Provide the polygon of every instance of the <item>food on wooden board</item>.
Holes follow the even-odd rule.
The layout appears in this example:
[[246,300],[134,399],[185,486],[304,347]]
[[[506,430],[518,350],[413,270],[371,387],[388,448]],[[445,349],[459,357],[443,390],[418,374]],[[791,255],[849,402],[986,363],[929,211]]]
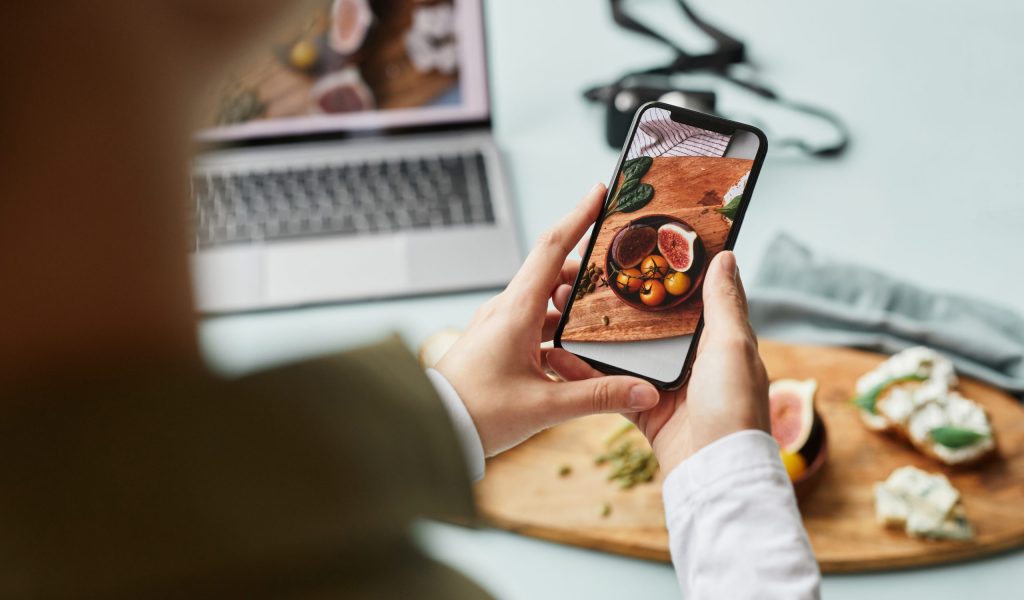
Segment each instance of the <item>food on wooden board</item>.
[[966,517],[966,513],[960,501],[960,494],[943,474],[932,474],[912,466],[904,466],[893,471],[886,481],[875,484],[875,511],[878,522],[886,527],[903,529],[909,536],[916,538],[966,540],[973,538],[975,532]]
[[951,361],[934,350],[924,347],[914,347],[894,355],[857,381],[854,401],[865,424],[871,430],[892,433],[906,439],[921,453],[949,465],[964,465],[979,461],[996,451],[993,431],[987,414],[980,405],[955,391],[958,380]]
[[617,483],[620,488],[625,489],[631,488],[637,484],[651,481],[659,469],[659,465],[649,445],[642,439],[638,440],[639,432],[632,423],[625,423],[622,427],[611,434],[605,442],[606,451],[595,457],[594,463],[598,466],[608,464],[612,466],[607,481]]
[[805,444],[810,436],[814,417],[813,399],[817,389],[817,382],[813,379],[803,380],[782,379],[771,382],[769,389],[769,396],[771,424],[771,431],[782,450],[790,452],[798,452]]
[[624,293],[632,294],[639,291],[643,281],[641,271],[635,268],[621,270],[616,276],[616,282],[617,288]]
[[638,266],[655,248],[658,242],[659,234],[655,228],[645,225],[631,225],[614,238],[612,245],[612,258],[621,268],[626,269]]
[[771,427],[772,435],[780,445],[780,456],[792,483],[797,483],[807,475],[807,469],[824,449],[825,426],[823,421],[814,408],[814,400],[818,385],[816,380],[781,379],[772,382],[769,388],[769,396]]
[[740,205],[742,201],[742,194],[745,189],[749,173],[747,173],[723,195],[722,206],[717,209],[717,212],[725,218],[727,222],[732,223],[735,219]]
[[697,238],[696,232],[688,230],[674,223],[666,223],[659,228],[657,234],[657,243],[659,251],[673,270],[684,274],[690,269],[694,262],[695,242]]
[[[604,278],[604,270],[593,262],[585,268],[575,292],[575,299],[578,300],[600,287],[604,287],[608,285],[607,279]],[[639,287],[639,279],[636,284],[637,290]],[[639,277],[639,271],[636,272]]]
[[316,64],[318,57],[318,52],[314,43],[308,39],[301,39],[293,44],[289,52],[289,62],[291,66],[301,71],[305,71],[310,69]]
[[311,88],[310,93],[315,109],[322,113],[339,113],[356,112],[374,108],[375,101],[371,90],[363,80],[357,68],[349,67],[324,76]]
[[645,305],[652,306],[658,306],[666,299],[666,291],[662,282],[656,279],[650,279],[642,283],[639,295],[640,299]]
[[640,179],[646,174],[653,162],[653,158],[646,156],[641,156],[624,162],[621,170],[622,174],[622,183],[615,190],[609,203],[607,214],[613,214],[617,212],[634,212],[646,206],[654,196],[654,189],[651,185],[640,183]]
[[650,279],[661,279],[667,275],[669,271],[668,264],[665,258],[657,254],[651,254],[644,259],[640,269],[645,278]]
[[421,73],[435,71],[448,75],[453,74],[458,68],[458,39],[456,29],[456,13],[454,7],[449,3],[433,4],[420,3],[414,9],[411,26],[404,35],[406,52],[414,68]]
[[373,16],[367,0],[335,0],[332,7],[332,22],[328,38],[331,48],[337,52],[344,55],[352,54],[360,48],[366,37],[367,31],[373,20]]
[[671,272],[664,278],[663,283],[667,292],[675,296],[679,296],[685,294],[690,288],[692,284],[692,279],[686,273],[678,272]]
[[801,479],[806,473],[807,463],[801,454],[794,452],[788,452],[780,449],[780,457],[787,472],[787,474],[791,482],[795,482]]
[[[677,306],[692,296],[698,283],[705,258],[700,236],[686,223],[664,215],[650,215],[630,223],[619,230],[612,239],[607,255],[608,278],[601,281],[613,286],[613,291],[618,298],[632,307],[641,310],[663,310]],[[672,257],[665,256],[667,251]]]
[[769,397],[771,432],[780,447],[780,455],[792,482],[797,482],[806,474],[807,468],[824,448],[824,422],[814,408],[814,400],[818,385],[816,380],[778,379],[769,385]]

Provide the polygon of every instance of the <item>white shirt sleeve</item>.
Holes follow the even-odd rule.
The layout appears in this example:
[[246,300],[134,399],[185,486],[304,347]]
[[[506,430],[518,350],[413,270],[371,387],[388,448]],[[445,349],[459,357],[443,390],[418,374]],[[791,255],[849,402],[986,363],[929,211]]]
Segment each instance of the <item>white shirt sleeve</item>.
[[779,456],[778,445],[771,436],[761,431],[749,430],[734,433],[704,447],[672,471],[664,482],[663,493],[672,559],[685,599],[692,600],[711,598],[819,599],[820,572],[801,520],[793,490]]
[[451,420],[457,436],[463,449],[472,482],[478,481],[483,478],[485,467],[484,453],[478,431],[469,413],[457,392],[447,379],[438,371],[431,368],[426,371],[427,376],[435,388]]

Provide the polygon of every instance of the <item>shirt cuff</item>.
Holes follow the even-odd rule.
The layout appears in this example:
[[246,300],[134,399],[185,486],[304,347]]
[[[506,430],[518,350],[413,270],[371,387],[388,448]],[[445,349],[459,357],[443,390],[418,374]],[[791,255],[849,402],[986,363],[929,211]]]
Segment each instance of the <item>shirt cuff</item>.
[[448,380],[436,369],[427,369],[426,374],[436,390],[450,418],[463,451],[472,481],[478,481],[484,477],[485,465],[484,453],[478,431],[469,413],[457,392]]
[[663,485],[663,497],[666,507],[678,507],[690,502],[717,483],[739,475],[760,471],[773,472],[787,477],[779,455],[779,446],[772,436],[762,430],[743,430],[728,435],[706,446],[678,465],[666,478]]

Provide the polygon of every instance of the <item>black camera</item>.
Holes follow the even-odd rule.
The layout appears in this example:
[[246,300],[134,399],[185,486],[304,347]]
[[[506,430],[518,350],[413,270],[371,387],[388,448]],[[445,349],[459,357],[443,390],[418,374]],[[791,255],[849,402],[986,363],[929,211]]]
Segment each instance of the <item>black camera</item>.
[[849,135],[843,122],[831,112],[821,108],[783,98],[767,87],[750,78],[736,76],[732,68],[739,65],[753,68],[748,60],[744,43],[704,20],[691,9],[685,0],[676,0],[684,15],[699,29],[715,42],[715,50],[701,54],[692,54],[632,17],[622,9],[623,0],[610,0],[613,19],[619,26],[663,43],[674,51],[675,57],[670,63],[625,75],[613,83],[592,88],[583,93],[586,98],[604,105],[606,109],[606,139],[609,145],[616,148],[624,144],[636,110],[647,101],[658,101],[716,116],[716,96],[714,91],[687,89],[672,86],[671,80],[674,75],[699,73],[731,84],[785,108],[823,120],[831,125],[837,133],[836,142],[824,145],[812,144],[798,137],[777,137],[773,147],[793,147],[813,157],[836,157],[844,152],[849,142]]
[[708,114],[715,114],[716,97],[714,93],[706,90],[689,90],[653,85],[644,85],[639,82],[635,84],[628,79],[619,84],[594,90],[603,97],[591,98],[606,103],[606,140],[611,147],[619,147],[624,144],[636,110],[642,105],[651,101],[659,101]]

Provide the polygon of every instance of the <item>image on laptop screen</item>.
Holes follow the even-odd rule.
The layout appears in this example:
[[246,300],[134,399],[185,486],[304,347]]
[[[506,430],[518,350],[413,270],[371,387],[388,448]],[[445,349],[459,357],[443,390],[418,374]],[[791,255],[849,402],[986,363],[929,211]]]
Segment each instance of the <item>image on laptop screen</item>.
[[200,139],[213,142],[336,131],[362,131],[436,124],[483,121],[489,118],[482,13],[479,0],[418,1],[414,0],[322,0],[308,3],[311,9],[262,50],[237,67],[227,79]]

